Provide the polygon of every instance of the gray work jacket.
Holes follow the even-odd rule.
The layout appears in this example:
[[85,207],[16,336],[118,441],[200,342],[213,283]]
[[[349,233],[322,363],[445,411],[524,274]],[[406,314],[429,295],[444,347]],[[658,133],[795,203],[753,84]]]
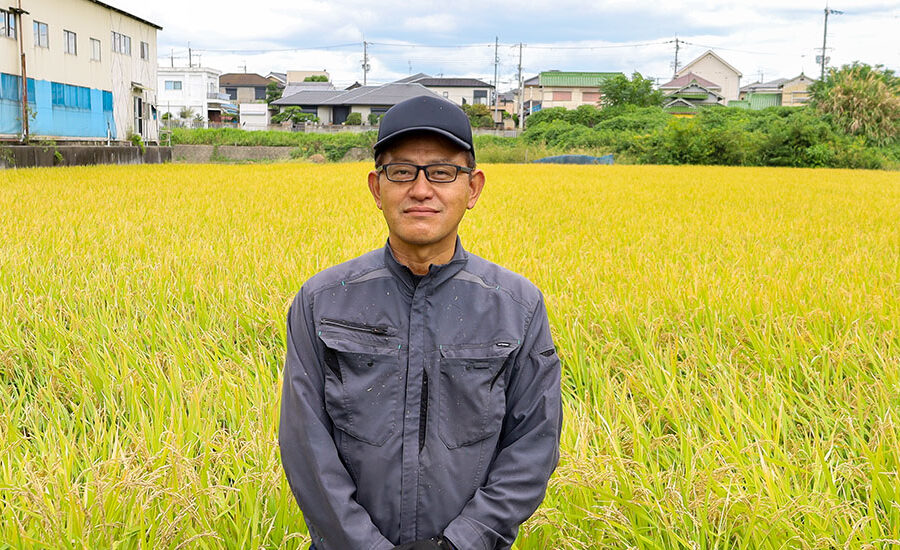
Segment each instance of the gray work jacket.
[[547,482],[558,461],[561,423],[560,365],[551,336],[542,295],[535,286],[522,277],[463,250],[458,238],[455,253],[449,264],[434,266],[417,284],[412,273],[395,259],[389,246],[320,272],[304,284],[289,310],[279,438],[282,463],[317,550],[384,550],[399,544],[443,534],[459,549],[510,549],[521,523],[533,513],[544,497]]

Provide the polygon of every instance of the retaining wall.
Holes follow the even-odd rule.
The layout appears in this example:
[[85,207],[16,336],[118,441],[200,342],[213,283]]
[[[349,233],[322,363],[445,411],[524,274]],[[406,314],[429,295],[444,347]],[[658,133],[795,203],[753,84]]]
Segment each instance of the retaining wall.
[[138,146],[71,146],[49,145],[16,145],[4,146],[0,145],[0,168],[51,166],[63,166],[109,164],[156,164],[172,161],[172,147],[145,146],[143,154]]
[[194,163],[205,163],[217,160],[290,160],[290,153],[296,147],[284,146],[254,146],[174,145],[173,150],[173,160]]

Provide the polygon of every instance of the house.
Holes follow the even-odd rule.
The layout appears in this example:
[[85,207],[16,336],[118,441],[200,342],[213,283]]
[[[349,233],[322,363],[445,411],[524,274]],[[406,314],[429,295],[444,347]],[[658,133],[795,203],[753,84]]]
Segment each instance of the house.
[[809,100],[809,86],[816,81],[802,73],[796,77],[790,79],[782,78],[763,83],[756,82],[740,88],[740,101],[728,104],[756,110],[772,106],[798,106],[805,105]]
[[693,82],[707,90],[722,96],[722,87],[719,85],[691,72],[687,73],[659,86],[659,90],[665,95],[673,94]]
[[[182,113],[190,109],[191,115],[185,123],[195,126],[209,127],[209,123],[222,123],[222,114],[236,114],[237,106],[233,104],[227,95],[219,91],[219,78],[222,72],[212,68],[196,66],[192,67],[158,67],[158,102],[161,117],[179,120]],[[198,116],[204,120],[198,124],[190,124]],[[168,112],[168,117],[163,116]]]
[[419,73],[396,81],[398,83],[417,83],[427,88],[438,95],[458,105],[475,104],[489,105],[494,88],[494,86],[476,78],[440,77],[433,77],[423,73]]
[[233,103],[245,103],[264,102],[266,98],[266,89],[271,80],[256,73],[226,73],[219,76],[219,91],[227,95]]
[[265,77],[271,82],[275,82],[282,87],[287,84],[287,73],[275,72],[269,72]]
[[[9,3],[0,4],[0,139],[43,139],[89,141],[124,140],[132,133],[141,136],[144,141],[158,141],[157,106],[157,34],[161,26],[97,0],[32,0],[22,2],[22,9],[8,8]],[[22,85],[23,64],[27,81]]]
[[720,93],[726,102],[739,99],[740,78],[743,74],[711,50],[709,50],[680,69],[676,74],[675,78],[691,73],[715,84],[720,87]]
[[544,109],[554,107],[564,107],[568,109],[573,109],[581,105],[598,105],[601,96],[599,88],[604,81],[617,75],[625,75],[619,72],[573,72],[553,70],[542,72],[535,77],[525,80],[523,95],[523,109],[526,115]]
[[368,123],[370,113],[383,114],[392,106],[406,99],[423,95],[440,96],[418,83],[399,83],[395,82],[378,86],[372,85],[360,86],[351,90],[305,90],[282,98],[271,103],[281,109],[292,106],[300,107],[302,111],[316,115],[322,124],[342,124],[350,113],[360,113],[364,125]]
[[324,77],[330,83],[330,76],[328,72],[324,70],[320,71],[312,70],[290,70],[285,75],[285,84],[305,82],[307,78],[315,77],[319,78]]
[[715,105],[720,105],[724,104],[724,97],[717,92],[701,84],[694,78],[677,89],[671,91],[665,95],[663,108],[670,113],[688,115],[696,113],[697,109],[701,107]]

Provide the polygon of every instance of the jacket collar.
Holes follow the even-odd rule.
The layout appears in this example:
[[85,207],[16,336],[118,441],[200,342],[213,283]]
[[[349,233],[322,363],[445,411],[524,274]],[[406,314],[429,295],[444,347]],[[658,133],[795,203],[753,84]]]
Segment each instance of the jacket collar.
[[[450,261],[446,264],[439,265],[431,264],[427,273],[419,284],[429,283],[436,286],[451,278],[464,268],[468,259],[468,254],[464,249],[457,234],[454,254]],[[385,265],[411,294],[415,288],[414,276],[410,269],[398,261],[394,255],[388,239],[384,247],[384,257]]]

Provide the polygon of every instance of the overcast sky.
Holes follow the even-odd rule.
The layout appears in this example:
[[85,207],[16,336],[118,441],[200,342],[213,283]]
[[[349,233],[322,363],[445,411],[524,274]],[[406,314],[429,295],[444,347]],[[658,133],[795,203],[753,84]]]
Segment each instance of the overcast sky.
[[[685,42],[678,55],[682,66],[710,48],[743,73],[742,84],[805,73],[818,77],[817,51],[822,45],[825,2],[817,0],[758,0],[751,2],[700,0],[675,1],[581,0],[420,1],[380,0],[269,0],[257,3],[233,0],[106,0],[112,4],[164,27],[158,36],[160,65],[168,65],[173,51],[175,65],[186,65],[188,42],[195,53],[194,61],[227,72],[278,72],[327,69],[338,86],[362,80],[363,40],[369,44],[369,83],[389,82],[418,71],[434,75],[476,77],[492,82],[494,71],[494,38],[499,37],[499,90],[515,87],[520,42],[524,44],[522,65],[526,79],[543,70],[619,71],[667,80],[672,74],[676,36]],[[900,71],[900,1],[830,0],[830,8],[844,12],[828,17],[828,48],[832,66],[859,60]]]

